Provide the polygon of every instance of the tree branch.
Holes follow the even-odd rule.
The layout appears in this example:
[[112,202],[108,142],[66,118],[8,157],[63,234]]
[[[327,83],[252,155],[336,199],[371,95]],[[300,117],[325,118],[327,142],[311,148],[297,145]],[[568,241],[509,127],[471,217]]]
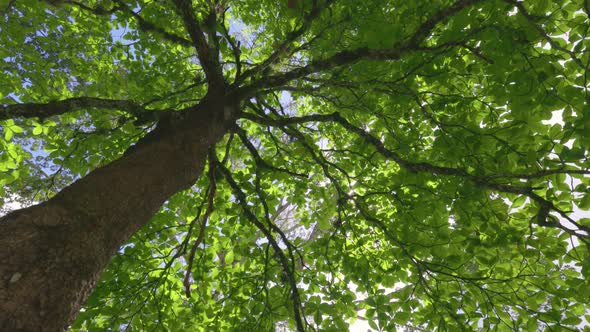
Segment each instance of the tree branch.
[[430,17],[423,23],[420,26],[408,40],[405,44],[409,47],[413,48],[418,47],[421,42],[427,37],[437,24],[459,12],[483,0],[459,0],[449,7],[446,8],[439,11]]
[[[506,2],[516,7],[520,13],[524,16],[531,26],[533,26],[542,37],[546,41],[550,44],[552,48],[560,51],[569,55],[574,62],[583,69],[586,70],[586,67],[573,51],[571,51],[566,48],[561,46],[550,37],[547,33],[540,25],[536,24],[534,19],[532,15],[527,11],[522,2],[511,0],[503,0]],[[587,2],[584,3],[587,5]]]
[[[214,200],[216,193],[216,181],[215,170],[217,162],[213,155],[215,152],[214,146],[209,148],[209,168],[208,172],[209,178],[209,187],[207,191],[207,208],[201,220],[199,231],[197,238],[193,244],[187,262],[187,267],[184,278],[183,283],[185,287],[185,291],[186,297],[190,299],[191,295],[191,286],[190,279],[196,251],[201,243],[203,242],[207,223],[214,206]],[[191,228],[196,220],[200,218],[198,214],[191,222]],[[188,240],[190,234],[187,237]]]
[[219,164],[217,166],[232,189],[238,203],[242,208],[243,212],[248,219],[253,222],[258,229],[264,234],[275,252],[279,262],[281,265],[289,281],[290,286],[293,298],[294,312],[294,316],[297,326],[297,330],[301,332],[305,331],[302,316],[301,300],[294,275],[294,271],[290,267],[288,260],[273,235],[264,225],[250,209],[247,202],[246,195],[237,183],[233,178],[230,171],[223,165]]
[[188,47],[192,46],[191,41],[175,34],[169,32],[153,23],[146,20],[127,6],[121,0],[116,0],[117,5],[115,5],[112,9],[108,10],[98,4],[96,7],[90,7],[82,3],[75,1],[63,1],[66,3],[74,5],[81,9],[100,16],[108,16],[117,11],[125,12],[136,19],[140,30],[147,33],[155,33],[167,40]]
[[274,52],[266,59],[264,61],[253,68],[244,72],[241,79],[244,79],[257,74],[263,71],[269,66],[281,60],[288,53],[292,43],[294,42],[306,32],[307,32],[316,18],[336,0],[327,0],[320,6],[317,5],[317,1],[314,1],[313,7],[308,14],[304,17],[302,25],[298,29],[291,31],[281,43],[276,47]]
[[231,47],[234,58],[236,65],[236,73],[234,79],[234,84],[241,80],[242,71],[241,52],[241,45],[240,41],[237,41],[234,37],[230,35],[228,28],[226,26],[223,20],[220,24],[222,31],[223,36],[226,40],[230,47]]
[[352,50],[347,50],[339,52],[325,59],[316,60],[307,65],[282,74],[265,77],[241,89],[241,94],[248,96],[261,89],[280,86],[286,83],[313,73],[321,72],[336,67],[348,64],[352,64],[362,60],[397,60],[407,53],[418,49],[420,44],[428,35],[437,24],[462,10],[483,0],[459,0],[449,7],[441,10],[433,15],[425,22],[407,39],[391,48],[381,49],[371,49],[367,47],[363,47]]
[[53,116],[59,115],[78,110],[87,109],[114,109],[124,111],[136,115],[146,111],[140,104],[127,100],[115,100],[91,97],[77,97],[67,99],[48,102],[50,103],[31,103],[4,105],[0,105],[0,120],[19,117],[26,118],[36,117],[40,119],[44,119]]
[[[434,165],[426,162],[413,162],[408,160],[391,150],[387,149],[383,143],[377,138],[361,128],[355,126],[342,117],[338,112],[328,114],[315,114],[297,117],[275,119],[262,115],[259,116],[247,113],[242,113],[240,117],[246,119],[266,125],[285,127],[292,124],[300,124],[310,122],[330,122],[337,123],[349,131],[354,133],[361,137],[372,146],[382,155],[386,158],[394,161],[401,167],[411,172],[430,173],[436,175],[454,176],[463,178],[471,182],[481,188],[485,188],[501,192],[527,196],[532,200],[539,204],[541,210],[539,215],[546,218],[548,214],[541,211],[548,207],[552,210],[557,212],[580,229],[586,231],[588,229],[572,220],[567,214],[559,209],[550,201],[534,193],[534,188],[527,186],[497,183],[493,181],[498,175],[474,175],[461,168],[450,167]],[[537,173],[519,175],[524,179],[529,179],[558,173],[560,171],[554,170],[545,170]],[[581,174],[587,174],[587,170],[580,170],[572,173]],[[547,226],[548,222],[544,222],[539,225]],[[580,238],[581,234],[575,234]],[[503,174],[502,177],[509,177]],[[515,174],[513,177],[519,176]]]
[[16,0],[10,0],[6,5],[4,8],[4,10],[0,10],[0,16],[4,16],[5,15],[9,12],[16,2]]
[[206,20],[207,26],[205,26],[210,32],[208,41],[206,37],[206,33],[201,25],[198,21],[191,0],[173,0],[177,12],[182,19],[194,46],[210,87],[210,91],[216,91],[225,87],[222,69],[219,62],[219,57],[218,50],[216,46],[215,25],[216,24],[215,9],[211,8]]
[[481,59],[489,64],[494,64],[494,61],[490,58],[483,54],[479,48],[468,45],[465,41],[458,41],[456,42],[452,42],[446,43],[432,47],[419,47],[418,49],[422,51],[433,51],[443,49],[449,49],[453,47],[461,47],[467,50],[475,56]]
[[248,138],[245,130],[240,127],[236,126],[235,129],[240,139],[244,145],[248,150],[252,156],[254,160],[257,167],[258,167],[285,173],[295,177],[299,177],[307,179],[308,175],[291,171],[285,168],[275,166],[271,164],[262,158],[258,152],[256,148]]

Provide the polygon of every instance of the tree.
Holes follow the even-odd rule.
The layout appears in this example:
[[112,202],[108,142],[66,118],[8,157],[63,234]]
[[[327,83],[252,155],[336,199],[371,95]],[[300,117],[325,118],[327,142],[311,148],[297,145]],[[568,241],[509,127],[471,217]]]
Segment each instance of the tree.
[[3,199],[42,203],[8,213],[0,221],[0,328],[12,331],[106,330],[157,331],[273,330],[282,327],[298,330],[343,330],[358,316],[376,329],[507,330],[573,330],[588,319],[590,292],[589,220],[577,211],[590,209],[588,84],[590,9],[587,1],[475,1],[232,0],[106,1],[11,1],[2,6],[0,113],[2,129],[0,164]]

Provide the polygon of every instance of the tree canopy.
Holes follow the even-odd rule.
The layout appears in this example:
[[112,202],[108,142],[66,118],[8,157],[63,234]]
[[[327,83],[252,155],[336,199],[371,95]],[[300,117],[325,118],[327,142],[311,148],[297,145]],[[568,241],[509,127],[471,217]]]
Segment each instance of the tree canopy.
[[[0,8],[0,56],[2,63],[0,86],[0,192],[4,202],[42,203],[42,209],[68,200],[58,193],[75,182],[88,195],[79,201],[69,200],[66,211],[86,211],[85,217],[99,214],[91,205],[122,215],[109,237],[133,229],[112,254],[112,259],[70,328],[75,331],[268,331],[280,329],[342,331],[359,318],[376,330],[439,330],[548,331],[575,330],[590,321],[590,216],[590,160],[590,126],[588,69],[590,64],[590,6],[588,1],[508,0],[407,1],[397,0],[171,0],[11,1]],[[176,169],[176,155],[161,153],[146,161],[129,163],[137,170],[169,169],[161,181],[164,191],[150,185],[134,195],[160,209],[138,231],[125,224],[139,209],[113,204],[98,186],[103,175],[116,195],[117,183],[137,182],[111,166],[167,138],[167,149],[197,156],[181,170],[195,168],[194,180]],[[0,268],[1,283],[16,284],[22,273]],[[87,242],[95,241],[95,227],[78,218]],[[193,115],[208,108],[220,129]],[[208,147],[206,152],[185,148],[187,137]],[[76,258],[94,260],[92,250],[80,245]],[[164,204],[153,198],[163,194]]]

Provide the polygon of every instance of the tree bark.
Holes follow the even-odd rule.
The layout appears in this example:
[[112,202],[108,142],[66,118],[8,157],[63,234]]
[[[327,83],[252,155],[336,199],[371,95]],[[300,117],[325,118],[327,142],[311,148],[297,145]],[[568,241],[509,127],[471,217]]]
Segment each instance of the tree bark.
[[131,148],[119,159],[90,173],[44,203],[10,213],[0,219],[0,331],[62,331],[70,324],[94,287],[99,277],[111,258],[123,244],[151,218],[172,194],[190,187],[202,173],[209,147],[221,139],[228,127],[223,115],[224,109],[223,101],[205,101],[186,114],[183,120],[173,120],[160,123],[157,128]]

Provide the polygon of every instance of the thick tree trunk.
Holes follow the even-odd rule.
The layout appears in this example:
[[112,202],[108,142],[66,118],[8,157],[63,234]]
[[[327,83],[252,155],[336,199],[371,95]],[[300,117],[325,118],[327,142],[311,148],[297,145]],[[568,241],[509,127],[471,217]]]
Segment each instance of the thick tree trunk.
[[0,219],[0,331],[62,331],[70,324],[94,287],[101,273],[111,258],[125,241],[147,222],[171,195],[192,185],[201,173],[206,160],[208,146],[218,141],[226,131],[224,121],[215,114],[223,114],[223,105],[205,101],[180,123],[171,122],[156,129],[119,159],[104,167],[97,169],[63,190],[56,196],[44,203],[10,213]]

